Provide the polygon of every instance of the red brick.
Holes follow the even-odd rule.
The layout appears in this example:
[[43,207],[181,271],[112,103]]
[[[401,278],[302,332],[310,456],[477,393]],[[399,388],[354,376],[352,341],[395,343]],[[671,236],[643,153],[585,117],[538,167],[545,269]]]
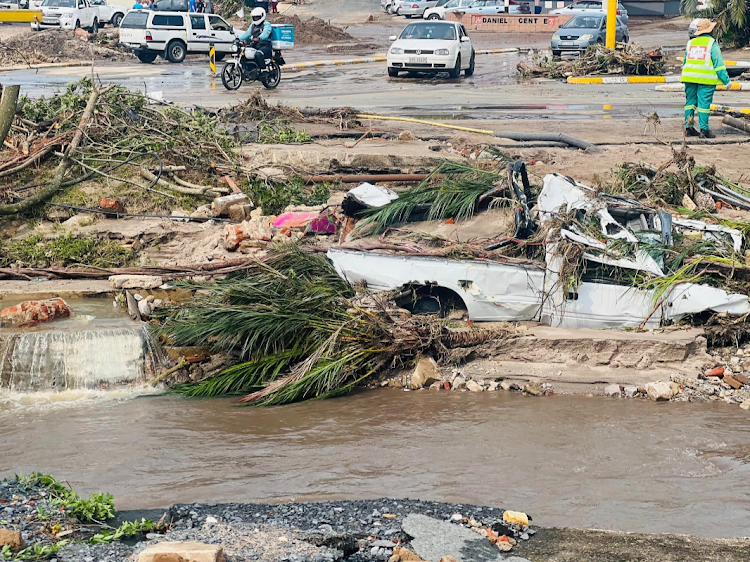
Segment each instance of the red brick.
[[731,375],[725,375],[722,380],[734,389],[738,389],[740,388],[744,385],[743,384]]

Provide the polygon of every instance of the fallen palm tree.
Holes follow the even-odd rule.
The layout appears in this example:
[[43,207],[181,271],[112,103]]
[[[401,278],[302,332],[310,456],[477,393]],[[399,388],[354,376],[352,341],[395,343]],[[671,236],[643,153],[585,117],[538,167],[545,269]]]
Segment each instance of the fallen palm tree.
[[546,54],[535,55],[532,60],[532,66],[528,66],[521,61],[517,66],[520,74],[524,77],[564,78],[570,76],[596,75],[607,74],[642,75],[661,75],[665,71],[661,51],[648,52],[640,45],[633,43],[619,43],[614,50],[599,44],[591,46],[577,58],[570,60],[557,60]]
[[469,337],[448,329],[444,323],[429,317],[414,316],[396,307],[388,293],[358,298],[354,288],[340,277],[325,256],[308,252],[294,244],[271,249],[267,257],[240,275],[210,284],[187,283],[180,286],[198,290],[198,295],[168,313],[159,329],[159,334],[174,346],[201,346],[231,354],[237,363],[218,375],[197,383],[174,387],[176,391],[189,396],[245,395],[240,402],[263,406],[339,395],[381,370],[407,365],[424,352],[441,358],[448,348],[481,342],[505,335],[503,330],[477,330]]
[[404,222],[417,215],[423,220],[449,219],[460,220],[473,216],[478,209],[479,204],[507,188],[505,181],[507,176],[494,170],[486,170],[451,161],[445,161],[417,186],[408,191],[400,193],[398,199],[382,207],[363,211],[364,218],[357,224],[357,231],[378,234],[384,232],[389,226]]

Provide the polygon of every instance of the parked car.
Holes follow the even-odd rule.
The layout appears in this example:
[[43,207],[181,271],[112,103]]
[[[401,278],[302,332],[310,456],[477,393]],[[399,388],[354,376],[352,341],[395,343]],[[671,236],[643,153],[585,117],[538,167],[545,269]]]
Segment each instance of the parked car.
[[181,63],[188,54],[209,53],[211,43],[215,46],[216,60],[221,60],[226,54],[231,52],[237,36],[232,26],[221,17],[214,14],[206,14],[141,10],[130,10],[121,22],[119,43],[134,52],[141,62],[152,63],[159,55],[173,63]]
[[403,70],[414,72],[431,73],[448,72],[451,78],[458,78],[462,69],[467,77],[474,73],[475,63],[475,54],[470,38],[463,25],[457,22],[445,22],[428,21],[408,24],[398,37],[393,36],[389,39],[394,42],[387,54],[387,68],[389,77],[395,77]]
[[435,6],[438,2],[438,0],[412,0],[414,1],[400,2],[398,15],[403,15],[408,19],[417,16],[422,17],[426,10]]
[[[516,1],[511,1],[507,9],[506,8],[504,0],[476,0],[464,9],[455,10],[470,14],[494,15],[502,13],[521,13],[521,7]],[[526,13],[530,13],[528,10]]]
[[[571,19],[559,28],[552,38],[551,45],[553,56],[559,56],[564,52],[583,52],[591,45],[605,43],[606,37],[606,17],[602,15],[580,15]],[[616,28],[616,41],[628,43],[629,39],[627,24],[626,26],[618,16]]]
[[8,10],[29,9],[29,0],[5,0],[0,2],[0,10]]
[[89,0],[90,4],[97,10],[99,24],[102,25],[109,23],[114,27],[118,27],[128,10],[124,7],[119,5],[109,3],[104,0]]
[[42,14],[43,12],[42,22],[32,22],[30,25],[32,30],[37,31],[42,29],[51,28],[73,30],[80,27],[88,30],[92,33],[96,33],[99,27],[98,12],[87,0],[44,0],[41,5]]
[[[587,15],[593,12],[597,12],[605,15],[607,11],[607,4],[602,2],[602,0],[581,0],[568,6],[550,11],[549,14],[556,15]],[[626,25],[628,22],[628,14],[626,9],[618,1],[616,13]]]
[[439,0],[435,6],[426,10],[423,15],[423,18],[428,20],[445,19],[445,14],[450,11],[459,11],[464,8],[466,8],[475,0]]

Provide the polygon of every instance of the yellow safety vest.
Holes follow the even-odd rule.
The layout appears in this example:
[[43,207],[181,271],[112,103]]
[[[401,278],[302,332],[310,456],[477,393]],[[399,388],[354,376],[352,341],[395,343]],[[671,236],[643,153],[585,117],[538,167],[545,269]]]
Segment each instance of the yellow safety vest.
[[706,35],[702,35],[692,39],[687,43],[686,52],[686,59],[682,68],[681,81],[682,82],[710,85],[722,84],[712,63],[711,52],[715,40],[711,37]]

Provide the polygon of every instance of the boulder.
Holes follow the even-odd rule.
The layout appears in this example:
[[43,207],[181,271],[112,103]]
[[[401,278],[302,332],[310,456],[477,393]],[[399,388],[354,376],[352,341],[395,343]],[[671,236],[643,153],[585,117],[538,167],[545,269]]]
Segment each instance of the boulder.
[[634,398],[635,396],[638,392],[638,387],[636,386],[629,385],[624,387],[624,395],[629,398]]
[[163,284],[163,280],[160,276],[144,275],[134,275],[124,274],[122,275],[113,275],[109,277],[110,286],[116,289],[145,289],[145,290],[157,288]]
[[185,558],[175,553],[160,553],[155,555],[154,562],[189,562]]
[[429,386],[429,390],[442,390],[443,387],[441,382],[434,382]]
[[605,396],[612,397],[620,397],[621,393],[620,386],[616,384],[609,384],[604,388],[604,392]]
[[416,389],[431,385],[436,382],[440,382],[441,379],[437,363],[432,357],[421,357],[417,363],[410,379],[409,389]]
[[21,326],[32,326],[41,322],[49,322],[59,318],[69,317],[73,315],[71,310],[66,302],[60,298],[51,298],[53,299],[25,301],[13,306],[0,310],[0,327]]
[[5,529],[0,529],[0,550],[1,552],[6,545],[12,552],[19,552],[25,548],[25,544],[21,535],[20,531]]
[[170,559],[165,559],[163,555],[176,555],[181,558],[186,562],[225,562],[225,558],[222,546],[218,545],[193,542],[161,542],[147,547],[147,548],[139,553],[137,560],[139,562],[159,562],[159,557],[161,560],[178,560],[174,558]]
[[247,220],[251,218],[251,214],[254,208],[252,204],[242,204],[240,205],[236,204],[229,207],[229,216],[230,220],[237,222],[241,222]]
[[739,382],[743,385],[747,385],[750,382],[747,376],[743,374],[735,374],[733,375],[732,375],[735,380]]
[[452,384],[452,389],[455,390],[463,390],[467,388],[466,379],[462,376],[456,376],[453,381]]
[[523,392],[530,395],[535,396],[542,396],[545,394],[545,390],[541,383],[537,382],[530,382],[523,387]]
[[473,380],[468,380],[466,383],[466,387],[469,391],[474,392],[482,392],[485,390],[484,389],[480,384]]
[[247,195],[243,193],[234,193],[229,195],[215,198],[211,204],[211,208],[215,212],[217,216],[229,216],[231,207],[235,205],[241,206],[244,205],[252,205],[252,203]]
[[500,386],[503,390],[508,391],[513,390],[516,385],[507,380],[503,380],[502,382],[501,380]]
[[736,379],[736,375],[727,375],[726,373],[722,380],[727,384],[734,389],[740,389],[743,385],[743,383]]
[[750,398],[748,398],[740,404],[740,408],[746,410],[750,410]]
[[673,394],[671,385],[667,382],[659,381],[661,382],[656,382],[648,383],[645,388],[649,398],[654,401],[664,401],[672,399]]
[[393,550],[393,555],[390,557],[389,562],[425,562],[419,556],[410,550],[404,547],[396,546]]
[[149,317],[151,314],[153,309],[151,303],[147,299],[143,299],[138,302],[138,309],[141,316],[145,317]]

